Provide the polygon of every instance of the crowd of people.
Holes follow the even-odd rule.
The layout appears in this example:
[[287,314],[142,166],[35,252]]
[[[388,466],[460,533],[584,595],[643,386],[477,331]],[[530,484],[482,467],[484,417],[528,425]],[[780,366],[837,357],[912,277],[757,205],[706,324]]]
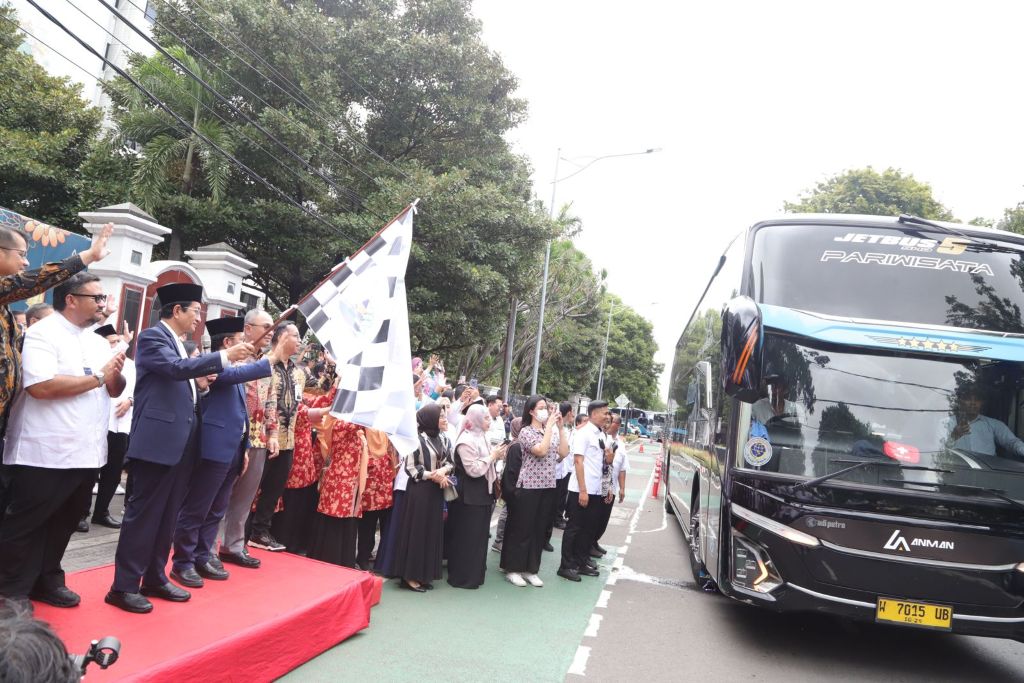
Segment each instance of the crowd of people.
[[[0,227],[0,363],[4,372],[0,404],[3,468],[0,472],[0,597],[30,607],[29,599],[72,608],[82,599],[66,585],[61,561],[73,533],[93,523],[119,530],[114,578],[105,602],[132,613],[149,613],[154,599],[183,602],[209,583],[228,580],[232,570],[257,570],[261,563],[247,548],[294,553],[395,578],[408,590],[426,593],[445,573],[451,586],[473,590],[485,582],[488,547],[500,553],[500,568],[514,586],[543,586],[538,572],[554,528],[564,529],[559,575],[573,582],[598,573],[593,559],[606,553],[599,543],[617,493],[622,498],[628,461],[605,402],[591,402],[587,415],[573,417],[571,406],[532,395],[517,417],[500,395],[483,396],[475,382],[448,384],[440,358],[412,362],[419,442],[414,452],[399,455],[387,434],[338,419],[330,411],[339,383],[334,363],[323,351],[304,349],[295,323],[274,321],[264,310],[204,322],[211,344],[206,352],[193,341],[202,313],[202,286],[175,283],[157,288],[159,323],[134,336],[105,322],[115,312],[99,278],[82,269],[106,255],[107,225],[86,252],[26,273],[26,235]],[[53,288],[53,304],[32,306],[21,321],[6,305]],[[122,481],[126,492],[122,519],[110,506]],[[496,505],[501,508],[493,546],[489,541]]]

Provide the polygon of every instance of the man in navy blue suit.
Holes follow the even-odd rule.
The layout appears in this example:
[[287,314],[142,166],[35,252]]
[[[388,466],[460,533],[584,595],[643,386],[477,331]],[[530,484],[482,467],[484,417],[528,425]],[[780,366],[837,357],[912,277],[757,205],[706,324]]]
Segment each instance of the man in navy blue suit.
[[[272,350],[263,360],[224,369],[216,378],[210,377],[209,392],[203,398],[201,412],[200,458],[193,471],[186,498],[178,518],[174,536],[173,566],[169,577],[190,589],[204,586],[204,579],[225,580],[230,576],[213,552],[220,522],[225,515],[234,482],[247,465],[245,461],[249,440],[249,422],[245,396],[245,382],[269,376],[276,359]],[[206,327],[211,336],[212,351],[226,350],[243,342],[244,317],[228,317],[207,321]]]
[[206,376],[220,373],[233,363],[253,356],[254,348],[245,342],[214,353],[188,358],[181,340],[184,335],[194,333],[201,315],[202,286],[189,284],[171,284],[159,288],[160,322],[139,335],[135,359],[136,371],[135,403],[129,447],[126,457],[132,489],[126,508],[116,553],[114,582],[105,599],[107,603],[130,612],[145,613],[152,611],[153,605],[145,596],[180,602],[187,601],[191,597],[188,592],[170,583],[165,572],[175,525],[198,453],[199,439],[199,396],[206,388]]

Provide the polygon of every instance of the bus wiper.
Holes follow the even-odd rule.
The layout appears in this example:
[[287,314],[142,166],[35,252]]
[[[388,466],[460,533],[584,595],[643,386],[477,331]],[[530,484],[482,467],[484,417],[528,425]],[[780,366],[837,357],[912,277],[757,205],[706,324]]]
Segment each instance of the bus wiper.
[[811,488],[817,486],[825,481],[854,470],[871,465],[887,467],[894,467],[903,470],[928,471],[946,473],[951,473],[951,470],[915,465],[904,465],[895,461],[834,459],[828,462],[832,463],[845,464],[853,463],[852,466],[793,485],[793,490],[801,488]]
[[898,222],[903,224],[924,226],[933,228],[947,234],[955,235],[964,239],[973,244],[978,244],[977,240],[961,232],[936,222],[932,221],[908,214],[901,214],[898,218]]
[[[903,480],[897,483],[907,483],[917,485],[936,487],[942,487],[955,492],[959,492],[969,494],[975,493],[980,494],[986,494],[1020,508],[1024,510],[1024,502],[1015,499],[1007,495],[1004,491],[992,488],[969,485],[937,482],[911,482]],[[895,484],[898,480],[892,480]]]

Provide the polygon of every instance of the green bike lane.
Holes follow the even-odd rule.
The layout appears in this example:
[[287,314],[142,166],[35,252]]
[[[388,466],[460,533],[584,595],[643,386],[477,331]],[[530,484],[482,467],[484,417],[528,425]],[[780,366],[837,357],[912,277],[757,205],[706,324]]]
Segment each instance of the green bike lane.
[[610,552],[599,561],[601,577],[584,577],[581,583],[572,583],[556,575],[562,533],[556,529],[552,541],[556,552],[544,554],[540,575],[545,585],[541,588],[512,586],[499,569],[499,553],[489,552],[486,583],[477,590],[454,589],[443,580],[435,583],[435,590],[421,594],[399,588],[397,580],[385,581],[380,604],[372,609],[370,627],[281,678],[285,681],[383,680],[388,681],[562,681],[572,667],[586,632],[594,628],[593,615],[628,532],[629,521],[650,480],[657,444],[645,444],[647,454],[638,454],[638,444],[629,445],[631,470],[627,476],[627,495],[624,503],[616,505],[602,545]]

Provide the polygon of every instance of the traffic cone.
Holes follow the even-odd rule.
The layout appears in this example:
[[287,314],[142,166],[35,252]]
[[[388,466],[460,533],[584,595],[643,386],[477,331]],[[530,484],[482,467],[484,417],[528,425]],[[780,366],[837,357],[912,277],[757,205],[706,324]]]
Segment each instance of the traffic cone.
[[659,456],[656,461],[655,478],[653,483],[651,496],[653,499],[657,499],[659,494],[660,483],[662,476],[662,460]]
[[643,454],[644,452],[644,445],[642,441],[641,441],[638,452],[639,454]]

